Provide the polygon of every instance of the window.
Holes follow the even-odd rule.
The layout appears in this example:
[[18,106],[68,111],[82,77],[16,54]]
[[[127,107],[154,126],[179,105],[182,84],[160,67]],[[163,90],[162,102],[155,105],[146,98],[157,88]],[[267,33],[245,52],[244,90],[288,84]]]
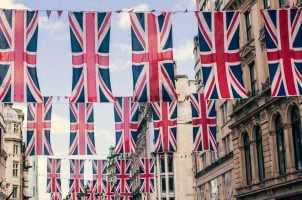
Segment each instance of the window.
[[218,190],[217,179],[214,179],[210,181],[210,196],[211,194],[210,199],[212,200],[216,200],[218,196]]
[[174,193],[174,178],[175,177],[171,176],[169,178],[169,193]]
[[19,163],[15,162],[13,164],[13,177],[17,177],[18,175],[18,167]]
[[231,152],[231,144],[230,135],[227,135],[227,136],[223,138],[223,143],[225,151],[225,154],[227,154]]
[[202,156],[202,168],[203,170],[206,166],[206,153],[203,153]]
[[14,133],[19,133],[19,124],[14,123],[13,125],[14,127]]
[[200,192],[200,199],[202,200],[206,199],[206,196],[205,185],[201,185],[199,188]]
[[165,178],[163,175],[161,178],[161,181],[162,193],[165,193],[166,191],[166,185]]
[[18,145],[15,144],[13,147],[13,154],[16,155],[18,154]]
[[269,9],[270,7],[270,0],[263,0],[264,9]]
[[260,126],[256,126],[255,129],[256,144],[257,154],[258,165],[259,181],[261,181],[262,182],[265,178],[265,174],[264,161],[263,152],[262,139],[262,135],[261,131]]
[[228,118],[227,106],[227,102],[229,101],[225,101],[221,106],[222,118],[223,123],[226,123]]
[[230,171],[224,174],[224,186],[225,192],[224,190],[225,195],[225,199],[229,200],[233,199],[232,186],[232,172]]
[[282,122],[281,117],[279,114],[275,119],[275,130],[276,132],[277,148],[278,161],[279,173],[280,175],[284,175],[286,172],[285,154],[284,141],[284,135],[283,126]]
[[160,158],[158,159],[160,159],[160,163],[161,173],[164,173],[165,171],[165,157],[163,153],[161,156],[160,154]]
[[173,154],[167,154],[168,161],[167,159],[168,163],[168,172],[173,172]]
[[245,15],[246,29],[247,37],[247,41],[251,41],[249,40],[253,39],[252,27],[251,20],[251,14],[248,10],[244,15]]
[[279,4],[281,8],[284,7],[289,7],[289,3],[288,0],[279,0]]
[[246,181],[247,185],[251,185],[252,181],[252,172],[251,163],[250,148],[250,144],[248,134],[246,131],[243,135],[244,151],[245,161],[246,177]]
[[297,106],[296,106],[292,108],[291,113],[291,123],[293,139],[294,148],[295,160],[295,166],[297,170],[302,169],[302,142],[301,125],[300,114],[299,110]]
[[249,65],[250,79],[251,91],[251,95],[254,96],[256,95],[256,83],[255,68],[255,64],[254,62]]
[[13,192],[12,190],[13,194],[12,192],[12,198],[17,198],[18,196],[18,186],[17,185],[13,185]]

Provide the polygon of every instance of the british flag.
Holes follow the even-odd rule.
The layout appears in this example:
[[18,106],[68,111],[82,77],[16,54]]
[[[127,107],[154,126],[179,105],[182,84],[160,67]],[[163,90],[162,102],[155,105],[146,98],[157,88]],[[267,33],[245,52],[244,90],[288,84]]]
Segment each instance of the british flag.
[[152,193],[155,191],[154,188],[154,180],[155,176],[154,171],[154,164],[155,160],[154,159],[150,159],[144,158],[146,159],[140,159],[139,166],[139,170],[140,188],[140,192],[145,193]]
[[117,97],[114,106],[115,124],[116,140],[116,144],[115,153],[128,153],[135,152],[136,148],[136,144],[138,133],[137,134],[138,125],[138,121],[139,103],[135,102],[132,102],[132,98],[130,97]]
[[247,98],[248,96],[243,83],[241,66],[240,62],[239,41],[239,27],[240,13],[237,11],[229,11],[225,12],[196,12],[196,15],[198,23],[198,30],[200,53],[200,60],[203,78],[205,99],[220,99],[243,98]]
[[204,95],[203,93],[199,93],[197,94],[192,94],[190,95],[192,114],[193,136],[193,150],[194,152],[207,150],[217,150],[216,133],[216,116],[215,101],[213,100],[206,100],[204,99]]
[[142,13],[134,13],[130,13],[131,25],[132,47],[132,64],[134,96],[134,101],[145,102],[173,101],[177,100],[177,94],[175,90],[174,75],[173,53],[172,40],[172,13],[168,12],[157,16],[152,12]]
[[51,200],[62,200],[62,196],[61,193],[55,192],[56,193],[51,193]]
[[120,194],[120,196],[124,199],[129,199],[132,195],[132,186],[130,178],[131,162],[130,160],[126,159],[117,159],[115,160],[116,172],[116,179],[117,177],[116,186],[116,192]]
[[49,193],[61,193],[61,184],[60,173],[61,163],[61,159],[57,159],[47,158],[47,187],[46,192]]
[[42,102],[43,98],[41,94],[37,76],[36,67],[37,42],[38,34],[38,11],[32,11],[10,10],[0,10],[0,68],[1,66],[0,75],[0,101],[5,102]]
[[107,160],[92,160],[92,169],[93,175],[92,173],[93,179],[93,184],[95,188],[96,193],[103,193],[105,192],[105,188],[104,185],[106,181],[107,173]]
[[275,97],[282,96],[297,96],[302,95],[302,21],[301,8],[294,8],[290,9],[270,10],[261,10],[265,26],[265,34],[267,51],[267,55],[271,85],[271,95]]
[[93,104],[91,103],[70,103],[70,138],[69,155],[95,155],[96,153],[94,135],[94,121]]
[[103,194],[104,194],[103,196],[104,198],[102,199],[109,200],[114,200],[118,199],[116,197],[114,183],[113,183],[109,181],[104,181],[104,188],[105,190]]
[[159,103],[152,103],[151,105],[154,130],[154,152],[175,152],[177,148],[177,142],[176,138],[177,132],[177,102],[161,102]]
[[44,97],[44,103],[28,103],[27,110],[27,147],[25,153],[26,156],[37,155],[54,155],[51,146],[50,139],[51,121],[52,103],[53,97]]
[[111,12],[104,13],[92,12],[69,12],[69,18],[71,42],[72,53],[73,75],[72,87],[71,102],[113,102],[114,100],[111,90],[109,67],[109,46],[110,34]]
[[69,189],[69,194],[72,194],[72,196],[76,195],[76,194],[81,192],[85,192],[84,181],[84,164],[85,160],[75,159],[71,159],[69,160],[70,166],[70,170]]
[[96,190],[96,184],[95,186],[94,181],[88,181],[87,183],[87,187],[86,191],[87,195],[87,199],[86,197],[85,200],[94,200],[101,199],[99,198],[101,194],[98,194]]

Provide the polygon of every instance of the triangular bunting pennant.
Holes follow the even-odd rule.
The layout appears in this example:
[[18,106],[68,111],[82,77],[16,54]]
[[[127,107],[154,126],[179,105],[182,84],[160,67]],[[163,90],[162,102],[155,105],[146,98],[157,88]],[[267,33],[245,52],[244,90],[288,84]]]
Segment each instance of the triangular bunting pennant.
[[50,18],[50,16],[52,11],[50,10],[46,10],[47,17]]
[[62,10],[58,10],[57,13],[58,17],[60,18],[63,12]]

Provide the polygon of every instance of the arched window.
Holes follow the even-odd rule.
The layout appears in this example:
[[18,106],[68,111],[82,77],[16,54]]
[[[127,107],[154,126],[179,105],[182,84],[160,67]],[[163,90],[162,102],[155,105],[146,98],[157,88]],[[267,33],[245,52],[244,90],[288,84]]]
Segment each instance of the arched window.
[[282,175],[286,173],[285,153],[284,136],[283,126],[282,122],[281,117],[279,114],[275,119],[275,129],[276,133],[277,147],[278,160],[279,174]]
[[264,162],[263,152],[262,139],[262,135],[261,131],[260,126],[256,126],[255,129],[256,146],[257,153],[258,169],[259,176],[259,180],[262,181],[265,179],[265,175]]
[[252,171],[251,162],[250,149],[250,145],[249,138],[247,133],[246,131],[243,135],[244,150],[245,160],[246,176],[246,181],[247,185],[250,185],[252,182]]
[[302,169],[302,140],[301,127],[301,123],[299,110],[297,106],[296,106],[292,108],[291,113],[291,123],[293,139],[294,149],[295,159],[295,163],[296,169]]

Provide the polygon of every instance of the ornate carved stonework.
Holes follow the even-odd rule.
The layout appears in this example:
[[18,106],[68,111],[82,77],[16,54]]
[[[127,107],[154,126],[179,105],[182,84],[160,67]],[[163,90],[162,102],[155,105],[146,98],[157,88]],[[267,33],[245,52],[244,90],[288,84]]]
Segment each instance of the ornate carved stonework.
[[241,55],[241,59],[244,63],[248,64],[252,62],[255,58],[255,50],[254,39],[251,40],[244,45],[240,50]]

